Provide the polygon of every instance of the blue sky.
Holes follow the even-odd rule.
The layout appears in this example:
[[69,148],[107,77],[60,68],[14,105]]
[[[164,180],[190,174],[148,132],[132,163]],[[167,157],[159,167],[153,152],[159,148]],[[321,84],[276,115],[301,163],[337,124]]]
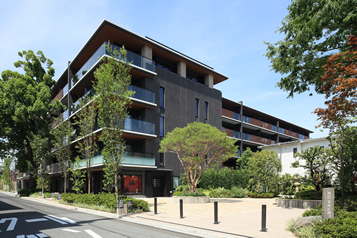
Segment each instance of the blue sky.
[[288,12],[287,8],[291,0],[263,0],[247,1],[241,0],[209,1],[186,0],[158,1],[119,1],[94,1],[90,0],[82,1],[19,1],[3,2],[1,7],[0,22],[0,72],[7,69],[15,70],[13,63],[21,58],[16,53],[23,50],[43,51],[46,57],[51,59],[54,63],[57,78],[65,69],[68,61],[72,60],[102,21],[106,19],[140,35],[147,36],[202,62],[212,67],[217,71],[228,76],[228,80],[214,87],[222,91],[224,97],[237,101],[242,101],[246,105],[303,127],[313,131],[312,138],[327,136],[327,131],[322,132],[314,127],[318,124],[317,117],[311,112],[318,107],[323,107],[324,97],[320,95],[315,95],[311,97],[306,93],[288,99],[287,94],[275,86],[282,76],[270,70],[270,63],[264,55],[267,51],[264,41],[274,43],[280,40],[284,37],[275,32]]

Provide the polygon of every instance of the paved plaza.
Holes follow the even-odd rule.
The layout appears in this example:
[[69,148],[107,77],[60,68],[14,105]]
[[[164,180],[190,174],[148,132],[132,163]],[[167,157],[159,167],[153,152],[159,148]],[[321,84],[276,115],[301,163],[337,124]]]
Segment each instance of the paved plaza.
[[[189,204],[183,204],[183,219],[180,218],[179,203],[174,203],[172,197],[161,197],[157,198],[158,203],[157,210],[158,214],[154,214],[154,198],[139,198],[149,202],[150,212],[131,214],[119,217],[115,214],[97,211],[60,204],[56,201],[52,201],[49,199],[43,199],[37,198],[25,197],[22,199],[27,199],[70,209],[99,215],[107,217],[116,218],[121,220],[183,233],[200,237],[270,237],[274,238],[285,237],[294,237],[291,232],[285,230],[286,223],[291,218],[296,218],[302,215],[305,209],[291,209],[276,207],[274,199],[231,198],[211,199],[211,203]],[[261,208],[264,203],[267,208],[267,232],[260,232],[261,226]],[[214,201],[218,201],[218,218],[219,224],[214,224]]]

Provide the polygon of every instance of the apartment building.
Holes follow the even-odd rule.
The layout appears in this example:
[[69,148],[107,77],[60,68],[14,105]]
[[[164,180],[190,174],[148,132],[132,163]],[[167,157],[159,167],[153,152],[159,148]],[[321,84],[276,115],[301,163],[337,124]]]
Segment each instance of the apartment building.
[[[169,132],[178,127],[183,127],[195,121],[210,124],[227,133],[227,136],[236,138],[240,147],[237,157],[249,146],[253,151],[257,150],[257,146],[271,143],[299,139],[301,135],[306,139],[311,131],[302,128],[223,97],[221,92],[213,86],[228,79],[228,77],[216,71],[212,67],[208,66],[150,38],[141,36],[106,20],[104,20],[59,77],[56,85],[53,89],[53,100],[58,99],[69,108],[61,114],[63,120],[74,121],[74,117],[78,109],[79,99],[86,95],[93,93],[92,86],[94,78],[94,72],[100,63],[100,58],[108,56],[104,45],[107,41],[114,47],[126,46],[128,60],[132,63],[131,73],[132,81],[129,89],[136,92],[131,98],[132,102],[128,118],[125,122],[123,136],[126,141],[126,150],[121,174],[120,189],[124,194],[137,195],[143,195],[148,197],[159,196],[170,196],[178,185],[178,181],[183,169],[175,154],[164,154],[158,153],[160,140]],[[103,147],[102,143],[98,140],[99,150],[93,158],[91,191],[95,193],[102,192],[103,166],[101,151]],[[54,157],[49,169],[52,179],[51,190],[62,192],[64,184],[60,174],[60,169]],[[232,167],[236,158],[228,160],[224,165]],[[95,131],[99,136],[102,130],[97,126]],[[78,152],[74,152],[72,158],[76,157]],[[72,184],[68,181],[68,190]],[[89,188],[84,187],[85,191]]]
[[234,167],[236,158],[240,156],[248,147],[254,152],[261,149],[258,148],[265,145],[276,145],[274,144],[301,140],[305,140],[309,139],[309,135],[312,131],[298,126],[289,122],[260,111],[248,106],[244,105],[243,101],[235,102],[226,98],[222,98],[222,131],[228,134],[226,135],[238,140],[235,144],[239,145],[239,149],[237,152],[237,157],[230,159],[224,163],[225,166]]

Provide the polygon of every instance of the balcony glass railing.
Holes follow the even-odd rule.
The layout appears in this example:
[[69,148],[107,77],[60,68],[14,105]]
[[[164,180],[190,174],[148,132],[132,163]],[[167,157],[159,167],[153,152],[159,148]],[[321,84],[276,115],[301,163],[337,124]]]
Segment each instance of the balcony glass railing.
[[299,135],[299,139],[304,140],[304,135],[300,134]]
[[[154,154],[143,153],[135,152],[125,152],[124,158],[123,159],[122,164],[137,165],[151,166],[155,166],[155,158]],[[103,157],[101,151],[98,151],[94,157],[92,157],[91,161],[91,165],[95,165],[102,164],[103,162]],[[86,159],[85,161],[84,159],[80,161],[79,166],[83,167],[87,166]]]
[[[72,87],[85,75],[87,71],[91,69],[103,55],[110,55],[105,46],[106,42],[91,56],[91,57],[82,67],[77,73],[71,80],[72,84],[71,83]],[[152,60],[142,56],[129,50],[125,50],[127,51],[127,61],[132,63],[132,64],[151,71],[155,72],[155,61]],[[110,43],[110,46],[113,47],[113,51],[116,50],[120,50],[121,47],[115,45]]]
[[63,89],[63,93],[62,97],[64,97],[68,92],[68,85],[67,83]]
[[279,128],[279,133],[283,133],[284,135],[284,128]]
[[277,126],[273,125],[271,125],[271,130],[278,132],[277,131]]
[[68,117],[68,108],[67,110],[63,112],[63,120],[66,120]]
[[151,91],[141,88],[138,87],[133,85],[129,85],[128,89],[135,92],[132,97],[133,98],[134,98],[145,101],[152,103],[155,103],[155,93]]
[[155,124],[153,123],[135,119],[129,118],[127,118],[124,123],[124,130],[132,131],[142,133],[151,134],[155,134]]

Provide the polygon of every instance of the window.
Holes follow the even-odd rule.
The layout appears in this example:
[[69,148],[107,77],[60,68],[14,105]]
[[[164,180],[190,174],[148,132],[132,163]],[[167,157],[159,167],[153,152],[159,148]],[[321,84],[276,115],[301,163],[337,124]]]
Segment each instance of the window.
[[162,153],[160,153],[160,166],[162,166],[163,168],[164,164],[164,154]]
[[205,120],[208,120],[208,102],[205,102],[205,114],[204,117],[205,115]]
[[199,112],[199,99],[195,99],[195,117],[198,118]]
[[179,177],[173,177],[173,187],[174,191],[178,186],[179,188]]
[[160,87],[160,107],[164,108],[164,88]]
[[297,149],[298,148],[293,148],[293,157],[295,158],[296,157]]
[[160,117],[160,137],[164,137],[164,117]]

